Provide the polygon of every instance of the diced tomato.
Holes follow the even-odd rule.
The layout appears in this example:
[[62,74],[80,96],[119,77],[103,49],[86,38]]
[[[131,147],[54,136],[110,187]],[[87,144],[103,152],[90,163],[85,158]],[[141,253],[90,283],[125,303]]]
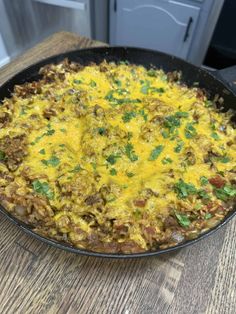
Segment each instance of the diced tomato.
[[226,181],[220,176],[218,175],[214,177],[209,179],[209,182],[217,188],[222,188],[225,184]]

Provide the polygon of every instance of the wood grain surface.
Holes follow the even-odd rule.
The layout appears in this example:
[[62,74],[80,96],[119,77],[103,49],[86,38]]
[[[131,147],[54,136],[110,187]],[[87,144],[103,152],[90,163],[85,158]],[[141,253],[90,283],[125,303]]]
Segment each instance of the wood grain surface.
[[[51,247],[32,238],[13,225],[0,215],[0,314],[23,313],[37,314],[56,313],[65,314],[83,313],[162,314],[168,313],[193,314],[236,314],[236,219],[232,221],[213,235],[190,247],[178,251],[174,253],[150,258],[124,260],[102,259],[75,255]],[[81,37],[77,35],[63,32],[54,35],[30,50],[0,70],[0,83],[30,64],[54,54],[84,47],[104,45]]]

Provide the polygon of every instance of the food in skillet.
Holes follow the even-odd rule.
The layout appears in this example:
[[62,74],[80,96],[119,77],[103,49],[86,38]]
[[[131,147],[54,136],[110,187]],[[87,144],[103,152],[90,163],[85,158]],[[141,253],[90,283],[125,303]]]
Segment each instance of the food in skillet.
[[169,247],[195,237],[218,224],[232,208],[233,202],[236,196],[235,179],[236,164],[235,159],[236,137],[235,130],[230,121],[232,114],[219,112],[216,108],[217,99],[212,103],[198,87],[188,88],[178,82],[178,73],[165,74],[162,70],[146,69],[142,66],[133,65],[123,62],[119,64],[103,62],[99,65],[91,64],[85,67],[65,60],[62,64],[46,66],[39,71],[43,77],[40,81],[16,86],[12,97],[3,101],[0,110],[0,194],[1,204],[10,212],[21,220],[33,226],[36,232],[48,237],[69,243],[76,247],[101,252],[113,252],[133,253]]

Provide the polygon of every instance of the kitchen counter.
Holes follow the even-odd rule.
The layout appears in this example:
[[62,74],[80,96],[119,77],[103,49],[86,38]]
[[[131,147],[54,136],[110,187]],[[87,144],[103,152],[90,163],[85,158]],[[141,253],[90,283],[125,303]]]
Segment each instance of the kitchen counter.
[[[71,314],[76,313],[152,314],[179,313],[236,314],[236,222],[235,218],[229,223],[214,234],[192,246],[180,250],[173,253],[155,257],[132,260],[121,260],[103,259],[81,256],[59,250],[42,243],[26,234],[0,215],[0,294],[1,314],[22,313],[42,314],[51,313]],[[97,42],[69,33],[62,32],[54,35],[36,46],[0,70],[0,84],[17,72],[29,65],[46,57],[73,49],[104,45],[103,43]]]

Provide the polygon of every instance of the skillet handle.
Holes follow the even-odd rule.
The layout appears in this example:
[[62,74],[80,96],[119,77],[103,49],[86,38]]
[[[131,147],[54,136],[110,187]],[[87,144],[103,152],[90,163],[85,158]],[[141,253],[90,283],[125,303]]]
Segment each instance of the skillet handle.
[[210,71],[216,78],[222,80],[236,93],[236,65],[220,70]]

